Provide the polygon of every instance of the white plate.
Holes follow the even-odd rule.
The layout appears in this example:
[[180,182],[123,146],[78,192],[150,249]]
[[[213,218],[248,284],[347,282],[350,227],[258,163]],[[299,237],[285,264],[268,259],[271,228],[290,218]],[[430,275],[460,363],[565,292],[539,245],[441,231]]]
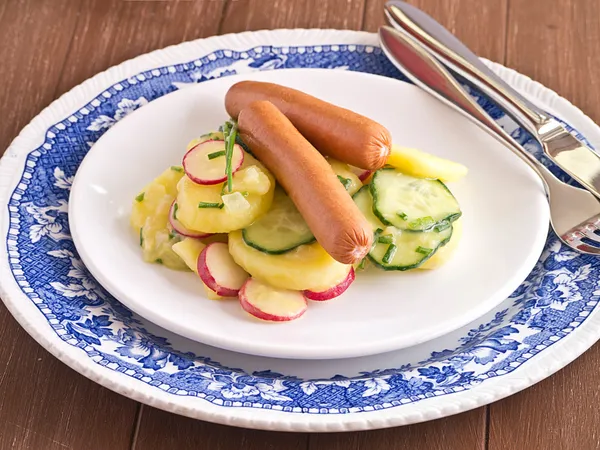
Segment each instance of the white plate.
[[[88,153],[77,172],[70,196],[69,223],[76,247],[88,269],[101,284],[133,311],[173,332],[207,344],[244,353],[274,357],[319,359],[355,357],[399,349],[432,339],[463,326],[495,307],[515,290],[532,269],[543,248],[548,228],[548,207],[539,178],[515,156],[474,125],[412,85],[385,77],[355,72],[318,69],[286,69],[211,80],[171,93],[136,110],[105,133]],[[450,185],[463,209],[464,236],[458,252],[448,265],[436,271],[385,272],[375,269],[358,274],[356,282],[340,297],[330,302],[311,302],[305,317],[289,323],[271,324],[250,319],[235,301],[208,301],[199,280],[192,273],[182,273],[142,262],[138,237],[129,227],[128,221],[132,200],[144,185],[170,165],[180,164],[187,142],[201,134],[218,128],[227,118],[222,101],[229,86],[242,79],[262,80],[288,85],[366,115],[388,127],[396,144],[417,148],[464,163],[470,169],[466,179]]]

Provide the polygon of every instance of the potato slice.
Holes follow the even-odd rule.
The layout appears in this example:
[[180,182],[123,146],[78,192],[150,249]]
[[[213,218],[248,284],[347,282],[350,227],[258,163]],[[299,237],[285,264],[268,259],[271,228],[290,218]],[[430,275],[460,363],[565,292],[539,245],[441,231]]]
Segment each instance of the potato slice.
[[[240,170],[233,175],[234,181],[239,173],[246,174],[242,169],[255,166],[256,170],[264,175],[269,183],[268,189],[264,195],[249,192],[245,192],[245,199],[248,203],[248,207],[234,210],[215,206],[223,203],[222,194],[222,184],[214,185],[199,185],[192,182],[186,175],[182,178],[178,186],[178,192],[177,200],[178,206],[177,219],[187,228],[194,231],[201,231],[207,233],[225,233],[246,227],[269,209],[272,202],[275,185],[275,179],[263,165],[249,154],[245,153],[244,162]],[[200,207],[201,203],[206,207]]]
[[465,177],[468,172],[468,168],[459,163],[430,154],[417,149],[404,147],[393,145],[387,163],[396,168],[405,174],[420,178],[427,178],[438,179],[444,182],[450,182],[457,181]]
[[332,168],[334,172],[338,177],[343,184],[346,189],[351,196],[355,194],[363,185],[359,178],[352,170],[349,165],[339,161],[332,158],[328,158],[328,161]]
[[243,240],[241,231],[235,231],[229,234],[229,251],[236,262],[253,276],[275,287],[285,289],[323,291],[339,284],[347,277],[350,266],[340,263],[334,259],[317,243],[301,246],[284,254],[276,255],[266,254],[247,245]]

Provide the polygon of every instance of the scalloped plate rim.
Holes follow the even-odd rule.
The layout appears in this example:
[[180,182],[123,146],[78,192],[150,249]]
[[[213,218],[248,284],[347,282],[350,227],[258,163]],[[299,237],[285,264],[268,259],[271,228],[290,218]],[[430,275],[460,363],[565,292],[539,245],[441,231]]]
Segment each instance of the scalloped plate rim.
[[[71,347],[54,334],[42,315],[21,291],[8,268],[6,248],[3,248],[0,269],[0,289],[4,303],[23,328],[39,343],[57,358],[87,377],[110,389],[146,404],[187,416],[220,423],[251,428],[291,431],[342,431],[390,427],[439,418],[468,410],[498,400],[538,382],[568,364],[600,338],[600,319],[595,309],[582,325],[535,359],[537,364],[529,363],[513,372],[469,390],[440,399],[433,398],[400,407],[366,413],[338,415],[319,415],[317,420],[312,420],[311,414],[290,415],[282,412],[241,408],[236,410],[226,409],[204,402],[193,402],[149,387],[123,374],[104,369],[82,355],[79,349]],[[32,120],[12,143],[0,162],[0,195],[4,202],[15,184],[16,176],[7,177],[26,155],[37,138],[35,127],[46,128],[69,115],[65,112],[74,109],[73,103],[97,82],[107,86],[125,77],[118,75],[120,71],[139,72],[145,68],[135,66],[148,62],[154,57],[177,57],[168,52],[193,44],[198,46],[212,44],[230,39],[251,39],[245,45],[249,46],[263,38],[272,39],[295,33],[296,42],[303,33],[310,38],[330,38],[334,35],[352,40],[361,37],[373,44],[374,35],[363,32],[328,30],[274,30],[213,37],[182,44],[153,52],[125,62],[91,78],[59,98]],[[502,77],[533,96],[535,101],[553,109],[559,108],[585,135],[594,134],[593,143],[600,142],[600,129],[578,109],[552,91],[501,65],[486,61]],[[2,214],[2,225],[7,232],[7,211]],[[440,406],[428,405],[439,400]]]

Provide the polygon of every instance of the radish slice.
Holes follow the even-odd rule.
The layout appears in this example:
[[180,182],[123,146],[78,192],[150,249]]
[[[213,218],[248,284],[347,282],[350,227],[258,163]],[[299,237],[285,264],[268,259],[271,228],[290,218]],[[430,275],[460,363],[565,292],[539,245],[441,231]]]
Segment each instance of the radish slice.
[[240,266],[235,263],[229,252],[227,243],[216,242],[210,244],[202,251],[198,260],[198,274],[204,283],[219,296],[228,297],[234,297],[238,295],[240,289],[247,279],[248,275]]
[[371,170],[367,170],[355,167],[350,165],[350,170],[357,175],[360,181],[363,182],[373,173]]
[[304,296],[310,300],[319,301],[323,301],[332,299],[340,295],[345,292],[350,285],[354,282],[355,278],[355,273],[354,268],[351,268],[346,278],[342,282],[335,286],[324,291],[318,292],[307,290],[303,291]]
[[[185,173],[193,182],[203,185],[212,185],[221,183],[227,180],[226,168],[225,145],[225,141],[221,140],[211,140],[200,143],[188,151],[183,158],[183,165]],[[234,173],[243,165],[244,155],[242,147],[234,143],[231,164],[232,173]]]
[[171,206],[169,213],[169,223],[174,231],[179,234],[185,237],[196,238],[196,239],[209,237],[213,233],[205,233],[192,231],[188,229],[179,222],[176,218],[177,203],[174,201]]
[[299,291],[288,290],[275,288],[254,278],[249,278],[245,283],[239,293],[240,304],[244,310],[256,318],[268,321],[280,322],[293,320],[303,315],[307,309],[307,301],[303,294]]

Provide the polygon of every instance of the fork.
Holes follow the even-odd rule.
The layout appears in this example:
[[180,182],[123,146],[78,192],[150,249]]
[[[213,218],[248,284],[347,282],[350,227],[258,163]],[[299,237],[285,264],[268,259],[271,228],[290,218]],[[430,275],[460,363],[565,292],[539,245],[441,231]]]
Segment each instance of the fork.
[[379,39],[383,50],[388,59],[416,85],[428,93],[465,116],[506,146],[525,162],[542,180],[549,201],[551,226],[562,242],[577,252],[592,255],[600,255],[600,204],[594,195],[587,191],[564,183],[554,176],[548,169],[526,150],[486,113],[479,105],[463,88],[446,68],[419,43],[415,39],[388,26],[381,26],[379,30]]

